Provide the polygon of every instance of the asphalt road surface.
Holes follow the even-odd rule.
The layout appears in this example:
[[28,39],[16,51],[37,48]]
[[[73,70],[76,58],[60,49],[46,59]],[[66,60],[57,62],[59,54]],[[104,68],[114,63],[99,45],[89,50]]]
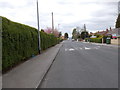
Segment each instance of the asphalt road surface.
[[51,68],[47,74],[43,82],[40,87],[41,88],[118,88],[118,48],[116,47],[104,46],[97,44],[99,45],[97,45],[90,43],[76,42],[75,40],[74,42],[70,41],[65,41],[60,49],[60,50]]

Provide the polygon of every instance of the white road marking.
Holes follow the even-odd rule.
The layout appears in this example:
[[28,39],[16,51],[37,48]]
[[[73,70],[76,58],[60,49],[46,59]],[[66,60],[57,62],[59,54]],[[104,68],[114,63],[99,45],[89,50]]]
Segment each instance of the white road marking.
[[92,48],[89,48],[85,47],[85,50],[90,50]]
[[74,48],[69,48],[71,49],[65,48],[65,51],[71,51],[80,50],[84,50],[82,49],[86,50],[95,49],[97,49],[95,50],[100,49],[101,46],[99,46],[91,48],[87,47],[81,48],[82,47]]
[[69,49],[65,49],[65,51],[74,51],[76,49],[71,48]]
[[76,49],[70,48],[69,51],[74,51]]

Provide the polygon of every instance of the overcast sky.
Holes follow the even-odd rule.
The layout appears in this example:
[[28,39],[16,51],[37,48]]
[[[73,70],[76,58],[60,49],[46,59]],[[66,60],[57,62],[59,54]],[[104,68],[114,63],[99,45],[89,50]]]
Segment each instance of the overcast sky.
[[[39,2],[40,23],[40,28],[44,29],[47,27],[51,27],[51,12],[54,12],[54,23],[56,28],[58,28],[58,24],[60,24],[59,26],[59,30],[63,33],[67,32],[71,37],[72,30],[73,28],[78,27],[82,28],[84,23],[85,24],[86,24],[87,29],[90,33],[90,31],[94,32],[100,30],[105,30],[105,29],[110,27],[114,28],[118,12],[118,1],[120,0],[38,0]],[[36,0],[0,0],[0,16],[2,16],[6,17],[11,20],[17,22],[29,25],[33,27],[37,28],[36,5]]]

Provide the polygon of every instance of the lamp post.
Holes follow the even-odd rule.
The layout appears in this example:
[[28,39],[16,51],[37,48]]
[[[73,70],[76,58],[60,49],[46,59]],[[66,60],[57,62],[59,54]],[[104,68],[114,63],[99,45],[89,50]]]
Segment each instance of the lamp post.
[[86,39],[86,25],[84,23],[84,25],[85,37]]
[[54,31],[54,23],[53,12],[52,13],[52,34]]
[[38,4],[38,0],[37,1],[37,17],[38,29],[38,49],[39,55],[41,53],[41,49],[40,42],[40,33],[39,20],[39,9]]

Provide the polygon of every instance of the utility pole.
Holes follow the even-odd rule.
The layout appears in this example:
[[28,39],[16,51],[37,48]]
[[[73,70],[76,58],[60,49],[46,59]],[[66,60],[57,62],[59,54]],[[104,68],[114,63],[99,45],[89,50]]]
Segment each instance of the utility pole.
[[86,25],[84,23],[84,25],[85,37],[86,39]]
[[38,50],[40,55],[41,51],[41,46],[40,43],[41,45],[40,40],[40,33],[39,20],[39,9],[38,4],[38,0],[37,1],[37,17],[38,29]]
[[53,12],[52,13],[52,34],[54,31],[54,23]]
[[86,31],[86,25],[84,23],[84,31]]

